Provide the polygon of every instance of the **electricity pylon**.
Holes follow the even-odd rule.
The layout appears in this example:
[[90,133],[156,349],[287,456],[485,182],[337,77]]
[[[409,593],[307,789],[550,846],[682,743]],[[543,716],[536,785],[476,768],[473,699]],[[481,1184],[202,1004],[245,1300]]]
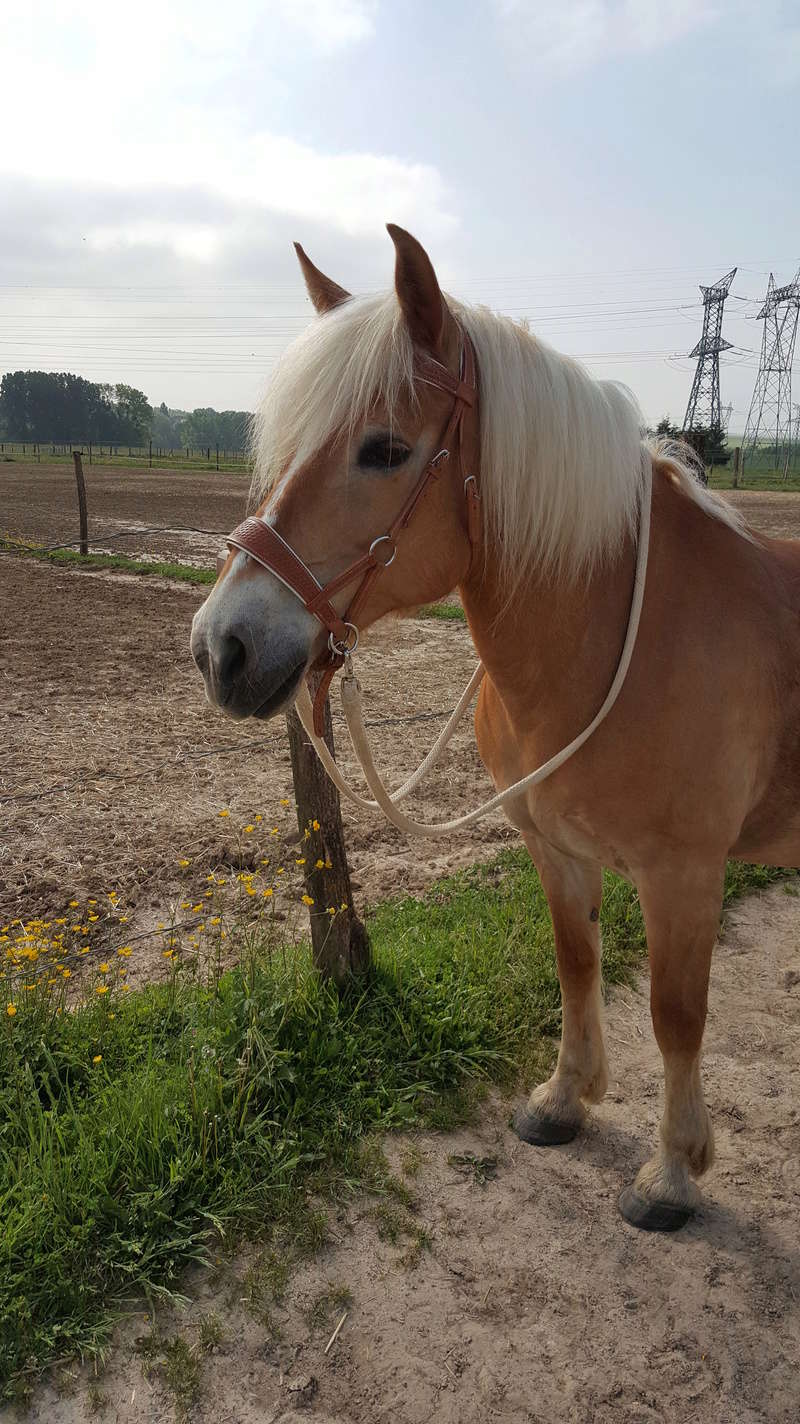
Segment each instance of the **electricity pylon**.
[[792,451],[792,409],[791,388],[792,366],[800,312],[800,268],[794,279],[784,286],[777,287],[771,272],[765,300],[758,317],[764,324],[759,368],[742,443],[742,457],[745,461],[755,455],[760,440],[770,447],[776,469],[787,468]]
[[732,345],[721,337],[723,307],[737,269],[735,268],[710,287],[700,286],[704,307],[703,329],[701,339],[689,354],[698,360],[683,426],[684,433],[699,429],[721,434],[719,353]]

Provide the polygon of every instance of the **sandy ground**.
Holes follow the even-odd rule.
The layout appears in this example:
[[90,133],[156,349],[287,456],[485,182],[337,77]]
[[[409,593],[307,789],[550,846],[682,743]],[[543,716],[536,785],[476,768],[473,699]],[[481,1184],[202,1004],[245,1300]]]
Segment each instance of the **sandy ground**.
[[[519,1143],[508,1129],[509,1102],[491,1102],[475,1128],[390,1142],[389,1153],[401,1174],[411,1147],[422,1160],[421,1172],[408,1182],[418,1199],[413,1222],[430,1233],[431,1247],[408,1265],[408,1239],[394,1247],[378,1236],[372,1201],[360,1200],[330,1216],[327,1246],[293,1278],[270,1331],[242,1304],[251,1255],[194,1279],[190,1309],[161,1315],[160,1330],[196,1348],[200,1317],[213,1310],[221,1320],[225,1339],[201,1365],[201,1390],[187,1417],[197,1424],[486,1424],[797,1424],[800,1391],[800,900],[781,885],[739,904],[730,915],[715,956],[704,1078],[717,1136],[717,1162],[707,1180],[704,1210],[673,1238],[638,1233],[621,1221],[614,1202],[654,1143],[661,1099],[661,1069],[649,1022],[647,984],[614,994],[607,1018],[613,1085],[581,1138],[563,1148],[538,1151]],[[174,1410],[158,1368],[148,1376],[133,1343],[151,1328],[143,1315],[121,1325],[105,1372],[73,1369],[40,1391],[28,1418],[50,1424],[82,1424],[91,1417],[112,1424],[167,1424]],[[349,1314],[327,1356],[324,1351],[341,1311],[314,1328],[307,1321],[308,1308],[332,1285],[352,1292]],[[451,1159],[465,1154],[496,1159],[496,1175],[482,1184]]]
[[[83,924],[88,932],[75,939],[93,951],[71,965],[89,969],[117,946],[161,924],[186,923],[198,903],[216,916],[257,906],[279,916],[297,907],[303,888],[285,723],[231,723],[208,705],[188,650],[190,622],[204,591],[116,575],[86,574],[16,559],[0,559],[0,662],[5,674],[0,720],[0,926],[16,917]],[[431,620],[396,620],[373,631],[358,665],[381,764],[398,782],[418,765],[474,668],[475,657],[465,625]],[[357,905],[407,891],[412,894],[446,871],[486,856],[516,837],[500,813],[451,842],[409,844],[381,818],[365,819],[344,812]],[[439,819],[470,808],[491,787],[479,763],[469,717],[414,803],[425,818]],[[164,968],[161,939],[137,941],[129,963],[130,981]],[[275,900],[246,899],[237,873],[253,869],[256,892],[275,886]],[[347,738],[334,699],[337,742],[344,753]]]

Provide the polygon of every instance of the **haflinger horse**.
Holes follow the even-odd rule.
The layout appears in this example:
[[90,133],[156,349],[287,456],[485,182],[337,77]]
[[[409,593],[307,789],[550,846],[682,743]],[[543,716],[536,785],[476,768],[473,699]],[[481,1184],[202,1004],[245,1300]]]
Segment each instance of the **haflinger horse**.
[[[679,454],[642,441],[640,413],[624,388],[599,381],[504,317],[443,297],[429,257],[410,233],[389,226],[396,253],[395,288],[389,295],[354,298],[297,251],[316,318],[280,359],[256,422],[255,520],[235,531],[216,585],[194,620],[191,647],[211,700],[231,716],[269,718],[291,705],[311,667],[340,662],[355,629],[458,591],[485,670],[475,718],[478,750],[498,790],[509,787],[575,736],[596,714],[616,672],[630,614],[640,535],[649,542],[645,593],[633,655],[615,705],[585,744],[556,773],[506,807],[540,874],[552,914],[563,1010],[558,1065],[514,1119],[523,1140],[541,1146],[569,1141],[607,1090],[608,1072],[603,1039],[599,916],[603,866],[619,872],[638,888],[650,953],[652,1022],[664,1065],[665,1101],[658,1149],[619,1199],[626,1220],[648,1230],[674,1230],[685,1223],[700,1202],[694,1182],[713,1162],[713,1133],[699,1077],[710,965],[720,917],[726,857],[796,867],[800,862],[800,551],[751,532],[727,504],[703,489]],[[640,518],[648,494],[649,530]]]

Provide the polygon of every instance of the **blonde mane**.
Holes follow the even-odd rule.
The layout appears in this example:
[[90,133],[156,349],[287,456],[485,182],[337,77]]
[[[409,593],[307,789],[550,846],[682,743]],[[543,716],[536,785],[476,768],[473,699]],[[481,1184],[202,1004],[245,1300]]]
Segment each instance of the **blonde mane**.
[[[617,552],[624,537],[636,527],[645,458],[662,461],[686,494],[710,514],[739,529],[742,522],[736,511],[702,488],[692,476],[690,451],[664,442],[642,442],[642,418],[632,394],[618,383],[594,380],[577,361],[556,352],[520,325],[483,307],[470,307],[448,297],[448,306],[473,341],[478,364],[481,435],[481,493],[486,537],[499,556],[501,573],[512,587],[534,567],[572,575]],[[415,401],[412,344],[393,291],[387,295],[353,298],[310,325],[280,358],[252,427],[254,474],[251,498],[260,503],[283,473],[306,462],[330,439],[365,420],[376,402],[386,405],[391,419],[400,402]]]

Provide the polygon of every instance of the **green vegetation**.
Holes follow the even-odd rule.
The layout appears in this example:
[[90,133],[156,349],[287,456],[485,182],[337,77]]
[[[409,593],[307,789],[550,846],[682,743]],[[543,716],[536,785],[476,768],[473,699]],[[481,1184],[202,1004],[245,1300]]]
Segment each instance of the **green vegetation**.
[[446,603],[442,602],[421,606],[417,613],[417,617],[453,621],[466,622],[464,610],[460,603]]
[[162,562],[138,559],[119,554],[91,553],[83,557],[76,549],[49,549],[20,540],[8,535],[0,535],[0,551],[81,570],[106,570],[143,576],[156,575],[196,585],[210,585],[216,581],[216,570],[171,562]]
[[[4,1397],[23,1398],[45,1362],[99,1349],[118,1311],[137,1299],[175,1293],[187,1263],[206,1260],[219,1235],[269,1234],[247,1282],[248,1296],[267,1321],[292,1263],[320,1245],[326,1224],[310,1199],[368,1184],[385,1205],[376,1223],[383,1235],[405,1246],[402,1262],[411,1267],[430,1242],[413,1220],[411,1190],[387,1172],[374,1134],[388,1129],[451,1124],[467,1113],[483,1082],[511,1083],[546,1072],[561,1015],[549,917],[537,876],[523,852],[509,852],[436,885],[426,898],[380,905],[369,918],[375,963],[369,978],[340,996],[313,976],[307,950],[266,939],[230,971],[200,979],[176,962],[170,981],[135,990],[98,986],[88,1000],[67,1009],[64,985],[6,992],[0,1000],[0,1362]],[[636,896],[628,886],[608,875],[603,912],[606,982],[628,981],[644,952],[643,929]],[[197,1353],[150,1338],[151,1354],[184,1412],[197,1388]],[[770,883],[781,873],[738,866],[730,872],[728,896]],[[210,1349],[217,1331],[204,1331]]]

